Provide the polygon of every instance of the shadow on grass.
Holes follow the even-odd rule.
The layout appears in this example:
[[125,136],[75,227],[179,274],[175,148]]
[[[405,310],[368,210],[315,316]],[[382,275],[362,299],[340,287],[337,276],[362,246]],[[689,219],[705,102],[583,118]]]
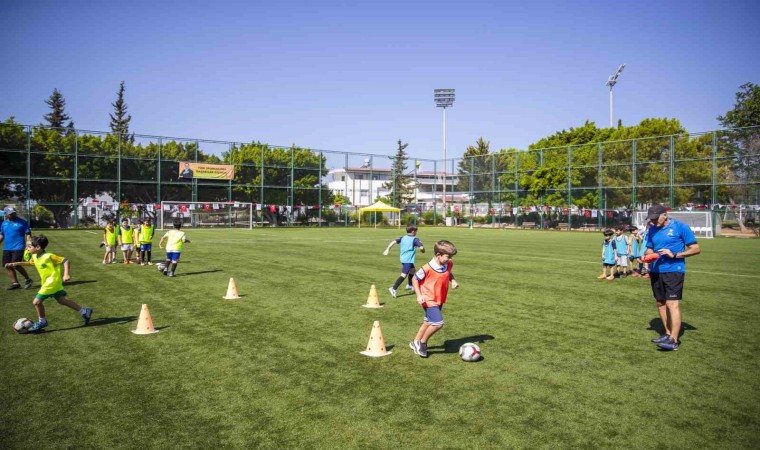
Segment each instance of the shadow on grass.
[[43,329],[43,333],[51,333],[61,331],[75,330],[76,329],[94,327],[113,324],[115,323],[119,324],[123,324],[135,321],[139,317],[135,316],[126,316],[124,317],[113,317],[96,319],[92,319],[87,326],[82,325],[73,327],[54,329],[51,330]]
[[64,286],[71,286],[78,285],[82,284],[93,283],[97,282],[97,280],[78,280],[76,281],[72,281],[64,282]]
[[[662,321],[659,317],[657,317],[650,320],[648,330],[656,331],[659,335],[664,333],[664,327]],[[678,336],[680,337],[683,336],[686,330],[692,331],[693,330],[699,330],[693,326],[686,322],[682,321],[681,329]]]
[[200,271],[192,272],[188,272],[175,274],[175,277],[179,277],[196,275],[203,274],[219,272],[222,271],[219,269],[216,269],[212,270]]
[[[458,353],[460,347],[464,344],[469,342],[482,343],[486,341],[496,339],[490,335],[480,334],[482,335],[476,335],[450,340],[446,340],[442,345],[432,346],[428,347],[428,353]],[[431,351],[432,350],[438,350],[436,351]]]

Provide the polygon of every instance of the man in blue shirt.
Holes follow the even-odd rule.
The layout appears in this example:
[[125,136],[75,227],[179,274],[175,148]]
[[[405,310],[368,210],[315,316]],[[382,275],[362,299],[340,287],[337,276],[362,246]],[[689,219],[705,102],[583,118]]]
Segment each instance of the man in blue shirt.
[[409,290],[413,289],[412,284],[412,278],[415,272],[415,267],[416,249],[419,248],[422,253],[426,252],[422,243],[416,236],[417,232],[417,226],[411,225],[406,227],[407,235],[403,236],[391,241],[382,255],[387,256],[392,246],[399,243],[400,249],[401,273],[395,282],[393,286],[388,289],[393,298],[397,298],[397,290],[403,281],[408,278],[406,289]]
[[651,341],[662,349],[672,351],[678,350],[681,325],[680,301],[682,297],[683,286],[685,277],[685,258],[699,254],[700,248],[690,227],[669,217],[666,209],[663,205],[657,204],[649,208],[647,218],[651,225],[646,238],[646,254],[658,253],[661,257],[650,264],[649,272],[653,294],[658,306],[658,312],[664,327],[664,333]]
[[18,289],[20,286],[16,273],[17,270],[25,279],[25,289],[29,289],[32,285],[32,281],[25,270],[21,265],[13,268],[6,265],[22,261],[27,240],[31,239],[31,230],[28,223],[25,220],[18,218],[15,208],[8,206],[3,209],[5,218],[0,225],[0,242],[3,242],[3,249],[2,262],[12,283],[8,290]]

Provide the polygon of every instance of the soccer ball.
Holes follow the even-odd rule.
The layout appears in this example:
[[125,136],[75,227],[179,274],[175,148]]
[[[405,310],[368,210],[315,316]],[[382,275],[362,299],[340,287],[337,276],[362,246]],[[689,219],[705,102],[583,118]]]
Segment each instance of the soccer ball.
[[461,346],[459,350],[459,354],[462,360],[467,362],[471,362],[478,361],[482,357],[480,348],[476,344],[472,343],[466,343]]
[[155,265],[158,271],[163,271],[165,267],[165,263],[160,262]]
[[27,318],[20,318],[13,324],[13,328],[16,333],[23,334],[28,333],[29,329],[33,326],[33,321]]

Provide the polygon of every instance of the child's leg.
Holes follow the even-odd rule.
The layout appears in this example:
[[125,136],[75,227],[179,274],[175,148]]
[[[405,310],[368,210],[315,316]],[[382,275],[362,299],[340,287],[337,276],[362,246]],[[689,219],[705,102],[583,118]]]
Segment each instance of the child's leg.
[[395,282],[394,281],[393,289],[396,290],[398,289],[402,282],[406,279],[407,275],[407,273],[402,272]]
[[415,341],[421,341],[427,330],[430,326],[430,322],[424,321],[426,322],[423,322],[414,338]]
[[66,306],[79,312],[81,312],[83,308],[80,305],[73,301],[64,297],[60,297],[56,299],[59,304]]
[[36,311],[38,316],[38,320],[41,322],[45,322],[46,320],[45,310],[43,302],[43,300],[36,298],[35,298],[33,302],[33,305]]

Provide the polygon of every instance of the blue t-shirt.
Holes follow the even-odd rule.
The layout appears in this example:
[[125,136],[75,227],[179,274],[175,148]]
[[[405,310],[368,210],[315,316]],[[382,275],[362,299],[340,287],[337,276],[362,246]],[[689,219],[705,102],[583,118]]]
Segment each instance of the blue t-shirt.
[[[668,249],[674,254],[685,251],[686,247],[697,243],[697,240],[689,226],[670,218],[668,224],[661,228],[656,226],[651,226],[648,231],[646,239],[646,247],[651,249],[656,252],[662,249]],[[676,272],[685,273],[685,258],[669,258],[664,256],[650,264],[650,272],[659,273]]]
[[400,245],[400,263],[407,263],[414,264],[416,255],[416,247],[422,247],[423,245],[421,241],[417,237],[410,235],[406,235],[396,239],[396,243]]
[[616,252],[616,244],[614,239],[606,240],[606,238],[603,242],[603,263],[608,265],[615,264],[616,260],[615,258]]
[[0,226],[0,232],[4,237],[3,246],[3,250],[13,251],[24,250],[26,246],[26,242],[25,235],[31,234],[31,229],[26,221],[18,217],[14,220],[5,219]]

